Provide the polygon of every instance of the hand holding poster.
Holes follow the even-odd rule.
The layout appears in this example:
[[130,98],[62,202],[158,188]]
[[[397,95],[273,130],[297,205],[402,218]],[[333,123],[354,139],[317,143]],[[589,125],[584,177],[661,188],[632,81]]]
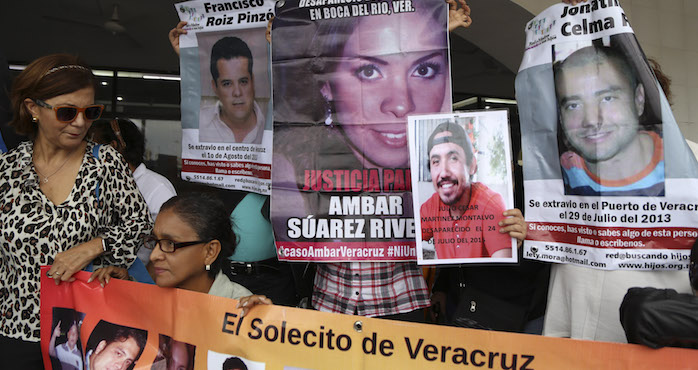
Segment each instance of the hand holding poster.
[[186,27],[188,34],[180,36],[180,65],[182,81],[182,179],[229,189],[245,190],[269,195],[271,178],[271,81],[269,73],[268,44],[264,36],[267,22],[273,15],[274,1],[256,0],[236,1],[189,1],[175,5],[181,20],[189,22]]
[[337,2],[289,0],[279,9],[273,25],[274,117],[275,137],[274,141],[272,215],[279,258],[283,260],[336,261],[398,261],[415,259],[414,225],[407,141],[407,116],[411,114],[449,112],[451,103],[446,4],[440,0],[398,1],[365,1]]
[[506,109],[450,114],[409,116],[409,129],[414,203],[414,213],[418,214],[416,232],[418,241],[418,264],[451,263],[517,262],[516,243],[508,234],[500,233],[499,221],[504,218],[503,212],[513,207],[513,190],[508,119]]
[[517,95],[521,114],[526,205],[526,217],[529,222],[528,239],[525,244],[523,257],[604,269],[645,270],[680,270],[688,264],[688,250],[698,236],[698,200],[694,190],[698,184],[698,166],[679,131],[668,104],[632,32],[628,19],[616,2],[594,2],[572,6],[558,4],[546,10],[528,24],[526,50],[516,83]]
[[46,369],[67,369],[70,362],[55,363],[52,348],[63,346],[63,334],[57,342],[52,340],[52,322],[66,329],[70,320],[77,323],[77,335],[68,333],[66,343],[77,352],[74,358],[84,355],[83,364],[90,370],[111,369],[178,369],[195,370],[248,369],[252,370],[331,369],[445,369],[477,367],[491,369],[554,369],[574,367],[584,369],[610,369],[634,367],[639,369],[680,368],[698,361],[698,351],[673,348],[656,350],[637,345],[558,339],[538,336],[402,322],[275,306],[257,306],[242,318],[234,300],[178,289],[171,289],[113,279],[102,289],[97,281],[87,283],[88,273],[78,272],[75,282],[56,285],[46,275],[46,266],[41,272],[41,344]]

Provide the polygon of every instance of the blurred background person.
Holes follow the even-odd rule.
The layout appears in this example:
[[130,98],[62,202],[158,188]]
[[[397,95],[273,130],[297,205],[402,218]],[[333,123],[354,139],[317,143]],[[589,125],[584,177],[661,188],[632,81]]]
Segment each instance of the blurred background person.
[[[138,187],[147,204],[151,218],[155,220],[163,203],[177,194],[175,189],[171,182],[165,177],[147,168],[144,163],[145,139],[142,133],[132,121],[125,119],[104,120],[100,119],[93,123],[88,135],[95,142],[110,145],[123,155]],[[147,266],[151,250],[141,247],[138,251],[138,258]]]
[[689,268],[689,280],[693,294],[685,294],[679,293],[674,289],[661,289],[650,287],[635,287],[628,290],[620,307],[620,318],[628,343],[642,344],[654,348],[660,348],[665,346],[691,348],[698,348],[698,239],[691,249]]

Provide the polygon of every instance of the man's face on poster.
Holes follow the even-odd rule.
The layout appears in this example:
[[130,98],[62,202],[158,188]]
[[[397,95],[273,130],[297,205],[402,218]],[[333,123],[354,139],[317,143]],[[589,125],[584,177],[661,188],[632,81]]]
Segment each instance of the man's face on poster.
[[186,344],[181,342],[174,341],[172,345],[171,351],[171,355],[167,362],[167,370],[172,370],[191,369],[194,367],[189,362],[189,355]]
[[572,148],[588,162],[602,162],[613,158],[622,153],[633,144],[638,142],[639,118],[643,111],[645,98],[644,89],[640,83],[634,89],[628,78],[619,71],[615,63],[605,58],[601,63],[591,62],[583,65],[564,68],[555,76],[561,124],[565,135]]
[[221,103],[222,109],[221,115],[224,121],[235,123],[245,123],[254,113],[254,100],[255,94],[253,77],[250,73],[248,68],[249,60],[245,57],[237,57],[230,59],[219,59],[216,64],[219,75],[212,86],[215,93]]
[[[475,171],[474,161],[468,164],[465,152],[461,146],[454,143],[448,142],[434,145],[429,154],[430,170],[433,185],[442,202],[447,205],[452,205],[458,202],[463,195],[470,190],[470,177]],[[443,132],[433,137],[436,139],[446,136],[450,136],[451,132]]]
[[139,354],[141,349],[133,337],[129,337],[123,341],[118,339],[112,342],[107,344],[106,341],[101,341],[96,348],[90,359],[90,370],[125,370],[130,366]]
[[67,344],[68,344],[70,349],[71,349],[75,348],[78,338],[78,331],[77,327],[74,323],[70,328],[67,334]]

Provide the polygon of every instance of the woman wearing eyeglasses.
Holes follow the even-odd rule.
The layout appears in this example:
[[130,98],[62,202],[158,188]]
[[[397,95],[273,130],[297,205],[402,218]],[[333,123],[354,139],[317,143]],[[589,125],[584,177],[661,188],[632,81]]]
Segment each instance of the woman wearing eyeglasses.
[[0,357],[5,368],[43,369],[39,343],[39,265],[53,265],[47,274],[57,282],[73,280],[72,275],[93,261],[96,268],[107,265],[129,266],[134,259],[139,239],[150,232],[152,226],[147,207],[134,182],[122,157],[107,144],[95,149],[95,144],[85,140],[86,133],[92,122],[102,114],[103,106],[95,104],[95,78],[90,69],[75,56],[64,54],[54,54],[37,59],[14,79],[10,95],[13,117],[10,124],[17,132],[31,138],[13,150],[0,156],[0,314]]
[[[230,280],[232,273],[229,260],[235,249],[237,239],[225,208],[221,201],[209,195],[201,193],[188,193],[171,198],[162,205],[153,229],[153,235],[144,238],[144,246],[152,250],[150,257],[155,273],[154,280],[158,286],[178,288],[240,300],[238,307],[243,307],[243,316],[248,309],[257,304],[271,304],[271,300],[262,295],[254,295],[246,288]],[[95,271],[88,281],[97,280],[104,284],[109,282],[110,277],[128,279],[128,272],[125,268],[109,266]]]

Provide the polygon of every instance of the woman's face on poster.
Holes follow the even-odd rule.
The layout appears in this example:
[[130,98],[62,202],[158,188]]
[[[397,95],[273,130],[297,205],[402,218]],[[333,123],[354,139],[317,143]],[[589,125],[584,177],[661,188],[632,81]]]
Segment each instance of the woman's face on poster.
[[446,110],[450,102],[443,102],[449,87],[449,70],[445,32],[444,27],[427,15],[414,12],[390,16],[374,16],[366,17],[358,23],[344,46],[342,58],[322,89],[325,98],[334,102],[338,122],[354,150],[370,162],[381,167],[404,167],[408,165],[407,128],[407,115],[437,113]]

